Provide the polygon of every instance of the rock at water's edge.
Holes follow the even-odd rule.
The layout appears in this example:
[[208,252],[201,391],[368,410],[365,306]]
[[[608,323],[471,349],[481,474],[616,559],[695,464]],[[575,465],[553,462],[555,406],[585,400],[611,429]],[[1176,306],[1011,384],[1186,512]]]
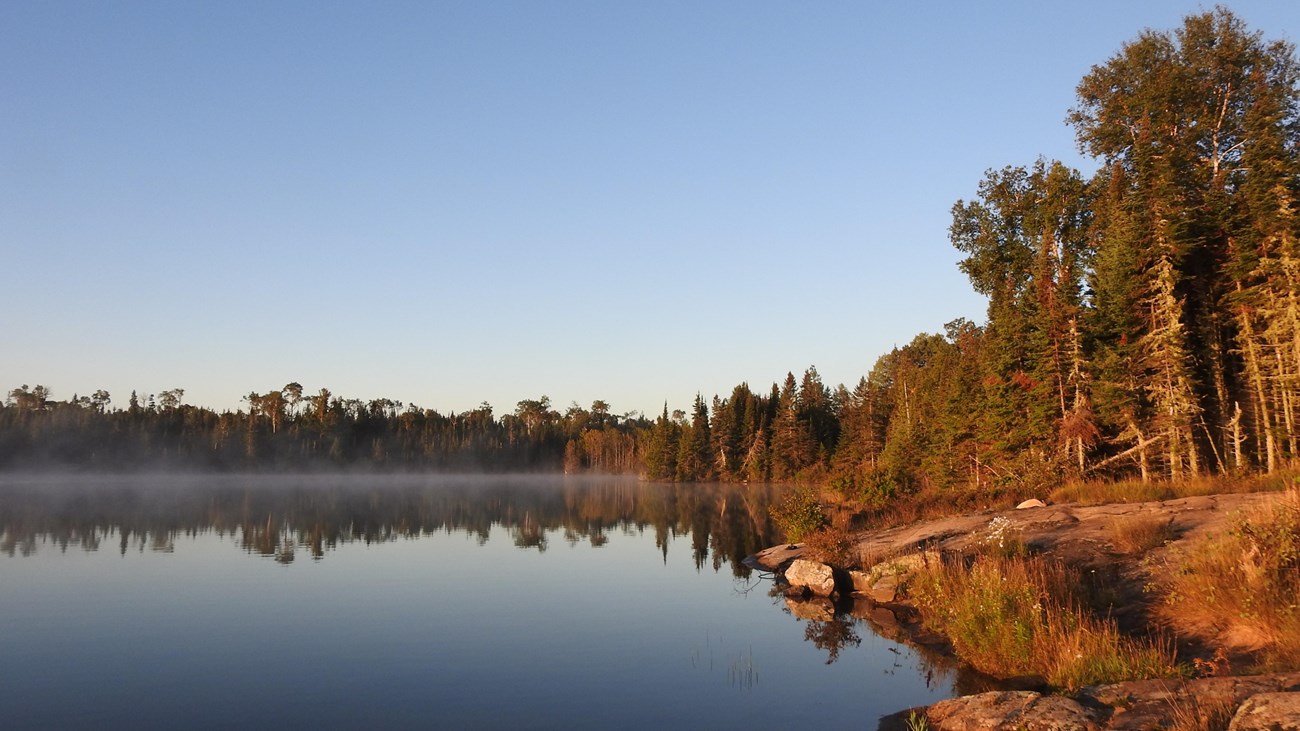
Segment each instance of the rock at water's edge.
[[1046,696],[1030,691],[994,691],[942,701],[929,707],[925,714],[932,728],[942,731],[996,731],[1018,729],[1025,731],[1092,731],[1098,728],[1097,720],[1078,702],[1061,696]]
[[830,596],[835,590],[834,574],[832,568],[825,564],[804,559],[795,559],[785,571],[785,579],[793,587],[805,587],[815,595],[826,597]]
[[779,571],[782,565],[802,556],[803,550],[803,544],[783,544],[765,549],[744,559],[745,564],[764,571]]
[[873,584],[865,594],[876,603],[890,603],[896,600],[900,582],[900,576],[885,576]]

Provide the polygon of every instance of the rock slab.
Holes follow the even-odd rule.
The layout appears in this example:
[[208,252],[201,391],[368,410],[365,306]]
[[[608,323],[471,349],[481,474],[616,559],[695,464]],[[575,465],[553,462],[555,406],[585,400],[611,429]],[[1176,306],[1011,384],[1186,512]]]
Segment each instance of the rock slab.
[[1099,728],[1097,721],[1082,705],[1072,699],[1060,696],[1046,696],[1030,691],[993,691],[939,702],[929,707],[925,716],[932,728],[941,731],[1093,731]]
[[1280,693],[1260,693],[1249,698],[1238,709],[1229,726],[1229,731],[1300,731],[1300,692],[1284,692]]

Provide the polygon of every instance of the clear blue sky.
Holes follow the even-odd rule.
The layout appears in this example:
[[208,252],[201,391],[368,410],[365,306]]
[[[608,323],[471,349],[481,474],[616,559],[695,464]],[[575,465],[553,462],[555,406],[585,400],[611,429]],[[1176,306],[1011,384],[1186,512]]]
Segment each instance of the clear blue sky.
[[[187,403],[238,409],[242,393],[278,389],[289,381],[355,398],[386,397],[448,413],[490,402],[499,414],[546,393],[558,408],[605,399],[616,412],[687,407],[696,392],[726,394],[741,380],[758,389],[815,364],[828,384],[855,383],[882,353],[959,316],[982,322],[984,305],[960,273],[946,233],[952,203],[973,195],[985,169],[1055,157],[1090,171],[1063,121],[1080,78],[1146,27],[1167,29],[1208,5],[1181,1],[826,3],[760,2],[15,2],[0,3],[0,387],[47,384],[59,400],[105,387],[121,407],[130,395],[184,387]],[[1229,6],[1268,38],[1297,39],[1300,3],[1249,1]]]

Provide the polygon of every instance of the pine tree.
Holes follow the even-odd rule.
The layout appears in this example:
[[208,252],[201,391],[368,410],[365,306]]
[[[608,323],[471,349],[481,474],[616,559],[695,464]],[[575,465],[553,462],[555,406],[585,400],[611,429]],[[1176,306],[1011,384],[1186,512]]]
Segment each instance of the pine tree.
[[1146,31],[1105,64],[1093,68],[1078,86],[1079,104],[1070,114],[1082,147],[1104,161],[1095,186],[1099,193],[1094,331],[1099,379],[1109,386],[1097,403],[1102,421],[1125,425],[1115,439],[1133,439],[1144,474],[1149,445],[1161,440],[1166,470],[1173,476],[1206,468],[1208,455],[1219,469],[1241,466],[1244,442],[1253,441],[1269,465],[1276,465],[1281,434],[1290,439],[1288,403],[1295,400],[1276,359],[1284,340],[1287,289],[1283,249],[1295,225],[1287,219],[1296,184],[1297,76],[1292,46],[1266,42],[1225,8],[1188,17],[1174,33]]

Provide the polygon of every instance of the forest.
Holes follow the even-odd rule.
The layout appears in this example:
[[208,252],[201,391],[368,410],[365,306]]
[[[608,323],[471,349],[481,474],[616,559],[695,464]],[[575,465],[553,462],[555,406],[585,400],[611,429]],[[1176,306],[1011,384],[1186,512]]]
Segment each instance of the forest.
[[122,408],[105,391],[58,401],[45,386],[12,388],[0,412],[0,469],[130,470],[147,467],[295,471],[330,469],[637,472],[654,481],[790,481],[832,485],[875,500],[920,489],[993,488],[1081,478],[1181,479],[1196,475],[1278,471],[1294,464],[1300,445],[1300,225],[1295,204],[1300,190],[1300,91],[1294,46],[1266,38],[1222,7],[1187,17],[1175,31],[1146,30],[1084,76],[1066,120],[1097,169],[1091,176],[1048,158],[988,170],[972,198],[954,203],[949,235],[973,288],[989,300],[984,324],[958,319],[882,356],[853,387],[824,385],[814,366],[755,392],[747,385],[653,417],[614,414],[603,400],[558,411],[544,395],[498,417],[487,404],[472,412],[444,414],[386,399],[358,400],[295,384],[245,395],[246,408],[219,413],[184,403],[182,388],[130,399]]

